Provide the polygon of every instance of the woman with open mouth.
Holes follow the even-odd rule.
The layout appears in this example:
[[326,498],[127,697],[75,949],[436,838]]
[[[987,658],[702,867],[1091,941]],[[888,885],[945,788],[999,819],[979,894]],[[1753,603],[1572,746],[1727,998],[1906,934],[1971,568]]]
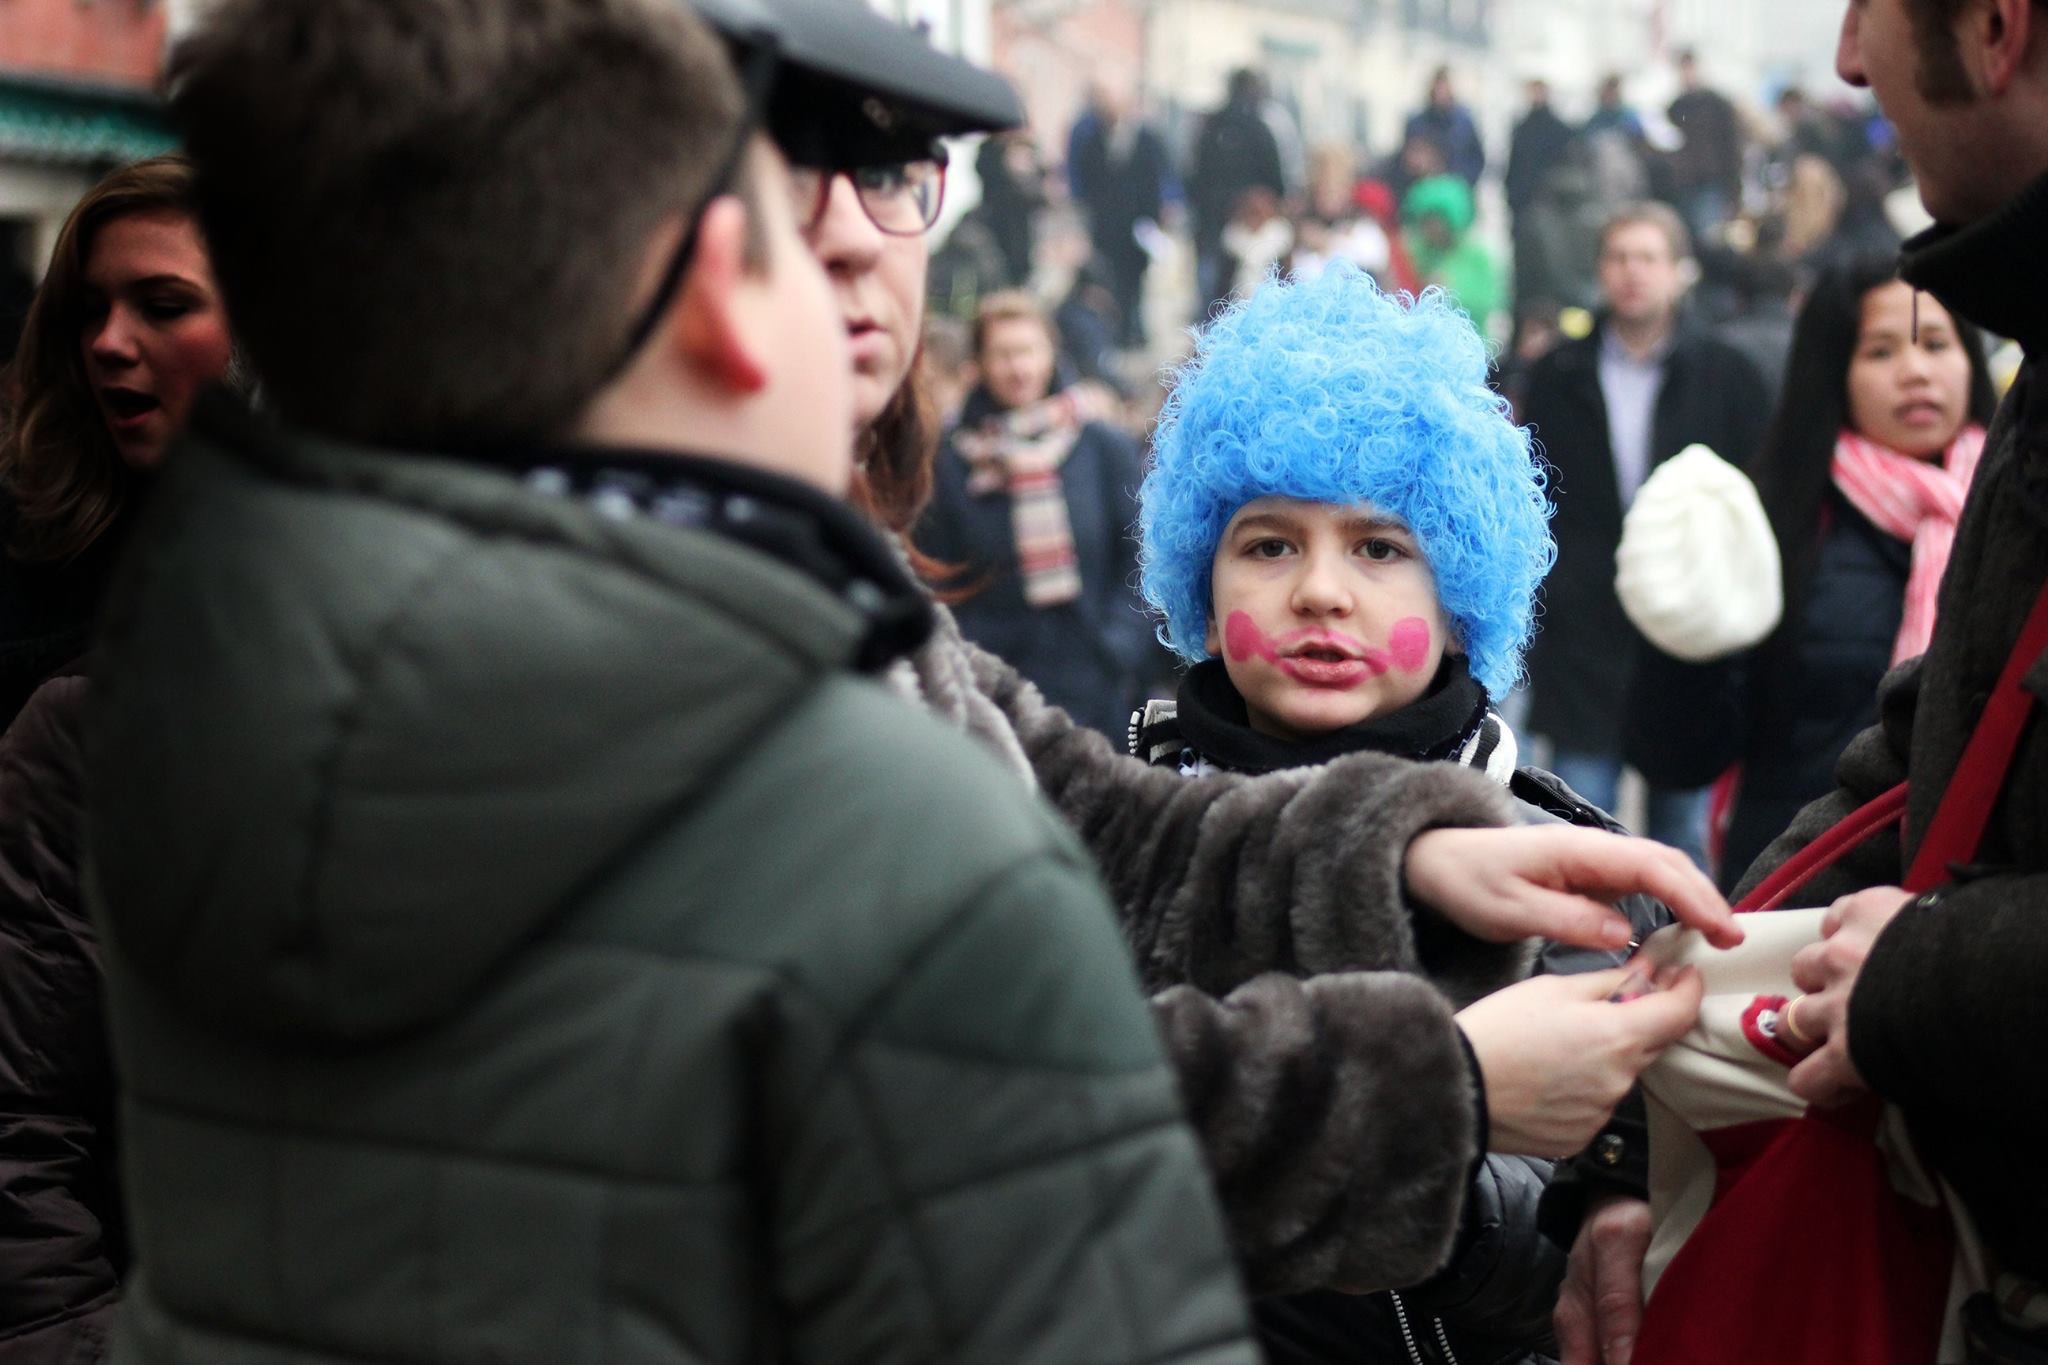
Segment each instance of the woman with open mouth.
[[116,171],[86,195],[64,226],[0,395],[0,724],[8,727],[0,742],[0,1338],[22,1359],[99,1361],[126,1261],[114,1147],[114,1088],[103,1030],[98,942],[79,885],[82,827],[80,722],[88,686],[82,661],[92,617],[142,473],[164,459],[198,394],[230,368],[230,337],[194,213],[191,168],[182,158],[161,156]]

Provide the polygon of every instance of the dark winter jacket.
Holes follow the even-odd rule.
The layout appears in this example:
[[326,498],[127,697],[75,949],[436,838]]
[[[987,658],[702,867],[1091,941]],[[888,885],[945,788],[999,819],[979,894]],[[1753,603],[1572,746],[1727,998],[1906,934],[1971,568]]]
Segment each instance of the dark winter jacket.
[[984,389],[968,398],[959,427],[949,434],[936,463],[933,499],[913,535],[919,548],[943,564],[959,567],[958,581],[969,594],[953,610],[966,637],[1015,665],[1054,704],[1106,735],[1120,737],[1131,708],[1170,667],[1136,589],[1136,490],[1142,475],[1141,453],[1130,437],[1102,422],[1085,423],[1059,472],[1082,580],[1080,595],[1070,602],[1040,609],[1025,600],[1013,529],[1011,497],[1002,491],[980,497],[968,491],[970,466],[957,445],[957,434],[998,411]]
[[1518,214],[1533,203],[1545,176],[1563,157],[1573,138],[1572,128],[1548,106],[1542,105],[1531,109],[1516,126],[1512,135],[1509,158],[1504,180],[1504,189],[1510,208]]
[[1743,138],[1738,115],[1727,97],[1705,88],[1682,93],[1671,104],[1667,113],[1684,140],[1672,155],[1670,170],[1674,188],[1681,190],[1712,188],[1728,196],[1731,211],[1740,195],[1743,153]]
[[39,685],[56,670],[78,657],[88,646],[91,625],[119,539],[109,534],[74,559],[60,564],[28,563],[15,558],[7,549],[13,538],[15,513],[13,501],[0,489],[0,731],[5,729]]
[[1877,720],[1873,695],[1889,667],[1911,564],[1910,546],[1880,530],[1830,489],[1817,532],[1819,547],[1804,602],[1793,604],[1778,632],[1759,648],[1705,664],[1688,664],[1647,646],[1640,654],[1629,703],[1625,755],[1652,782],[1679,787],[1704,785],[1738,762],[1742,767],[1719,872],[1728,889],[1804,806],[1833,789],[1837,763],[1851,740]]
[[84,804],[80,724],[89,684],[74,664],[44,683],[0,741],[0,1365],[85,1365],[102,1360],[127,1256],[115,1168],[114,1089],[103,1017],[99,944],[81,893]]
[[[1549,492],[1556,509],[1551,527],[1557,546],[1557,562],[1542,590],[1540,624],[1529,655],[1532,731],[1548,736],[1560,750],[1619,756],[1623,715],[1636,648],[1647,647],[1628,620],[1614,591],[1615,561],[1624,510],[1613,460],[1598,364],[1605,323],[1586,338],[1561,345],[1536,364],[1529,377],[1523,415],[1551,467]],[[1748,360],[1705,332],[1682,326],[1668,354],[1653,419],[1650,452],[1651,469],[1697,441],[1739,466],[1752,458],[1768,417],[1762,380]]]
[[933,639],[888,674],[890,683],[1000,756],[1022,782],[1039,786],[1097,859],[1122,920],[1201,1140],[1251,1289],[1270,1294],[1336,1284],[1359,1289],[1418,1283],[1450,1258],[1483,1124],[1452,1010],[1527,974],[1528,948],[1478,942],[1406,896],[1402,871],[1410,841],[1427,829],[1513,824],[1515,807],[1501,786],[1460,768],[1357,753],[1317,768],[1192,782],[1117,751],[1098,732],[1075,723],[1000,659],[963,641],[942,608]]
[[[1902,911],[1879,936],[1860,972],[1849,1009],[1851,1055],[1872,1090],[1903,1107],[1933,1162],[1957,1190],[1989,1247],[2009,1271],[2048,1282],[2048,1163],[2048,1089],[2036,1083],[2048,1059],[2048,757],[2048,727],[2037,703],[1975,863],[1939,893]],[[1880,723],[1854,740],[1842,758],[1836,791],[1807,808],[1748,873],[1751,885],[1851,809],[1903,779],[1911,783],[1904,831],[1875,838],[1810,885],[1802,899],[1815,904],[1863,887],[1897,885],[1924,835],[1935,808],[2048,570],[2048,266],[2039,249],[2048,228],[2048,176],[1987,219],[1963,229],[1936,228],[1909,243],[1903,277],[1979,327],[2018,339],[2027,357],[1997,416],[1961,520],[1939,598],[1937,625],[1927,654],[1888,675],[1878,694]],[[2048,700],[2048,655],[2031,664],[2023,683],[2037,699]]]
[[1130,134],[1127,151],[1118,157],[1111,147],[1117,136],[1099,119],[1077,130],[1070,146],[1069,174],[1088,213],[1091,233],[1099,249],[1137,250],[1131,228],[1142,219],[1159,220],[1172,185],[1172,165],[1164,141],[1155,129],[1142,124]]
[[1079,847],[983,754],[859,675],[916,639],[929,615],[890,551],[844,507],[792,482],[714,461],[585,449],[490,468],[221,425],[213,418],[171,464],[104,613],[89,757],[95,910],[104,931],[138,1262],[120,1323],[124,1362],[526,1361],[1249,1361],[1241,1305],[1213,1197],[1105,904]]
[[[1459,1237],[1452,1260],[1427,1281],[1386,1294],[1364,1296],[1328,1291],[1261,1299],[1253,1306],[1262,1341],[1273,1365],[1307,1365],[1365,1360],[1441,1365],[1451,1359],[1469,1364],[1529,1361],[1554,1349],[1549,1326],[1565,1264],[1565,1250],[1538,1229],[1538,1211],[1554,1163],[1530,1158],[1487,1155],[1474,1166],[1461,1216]],[[1191,669],[1172,702],[1151,702],[1134,721],[1131,742],[1136,755],[1185,775],[1207,777],[1224,772],[1271,772],[1318,764],[1345,753],[1375,752],[1423,763],[1456,763],[1487,774],[1511,792],[1525,820],[1619,828],[1545,771],[1518,767],[1516,741],[1457,656],[1450,656],[1429,695],[1392,715],[1300,743],[1277,740],[1250,730],[1243,701],[1220,661],[1210,660]],[[1538,962],[1539,969],[1570,972],[1612,967],[1626,957],[1553,945]],[[1624,902],[1640,938],[1671,921],[1665,908],[1639,895]]]
[[1194,146],[1186,183],[1197,251],[1214,251],[1244,192],[1256,187],[1267,188],[1277,197],[1285,194],[1286,179],[1278,142],[1255,102],[1226,103],[1205,118]]

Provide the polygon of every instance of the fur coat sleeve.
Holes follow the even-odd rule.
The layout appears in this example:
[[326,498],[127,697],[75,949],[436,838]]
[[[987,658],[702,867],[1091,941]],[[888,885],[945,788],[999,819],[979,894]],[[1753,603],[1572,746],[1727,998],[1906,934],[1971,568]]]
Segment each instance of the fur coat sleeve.
[[1432,828],[1507,826],[1521,818],[1506,791],[1479,775],[1449,764],[1419,764],[1366,753],[1325,765],[1258,776],[1214,776],[1196,783],[1118,752],[1101,735],[1073,723],[1003,661],[969,646],[976,686],[1006,717],[1045,795],[1087,845],[1104,877],[1148,990],[1186,984],[1222,996],[1265,971],[1300,977],[1351,970],[1421,972],[1449,999],[1460,1006],[1528,973],[1528,946],[1483,944],[1406,897],[1402,866],[1412,838]]
[[1425,981],[1404,973],[1337,973],[1301,980],[1275,973],[1258,976],[1220,1000],[1182,985],[1155,996],[1153,1010],[1217,1188],[1249,1289],[1257,1295],[1335,1286],[1355,1291],[1406,1285],[1427,1279],[1451,1257],[1479,1144],[1480,1100],[1449,1005]]

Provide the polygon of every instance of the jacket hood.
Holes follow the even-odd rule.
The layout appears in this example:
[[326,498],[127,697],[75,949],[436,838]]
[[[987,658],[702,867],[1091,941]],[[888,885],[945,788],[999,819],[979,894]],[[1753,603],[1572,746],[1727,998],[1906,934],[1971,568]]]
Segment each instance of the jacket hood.
[[1461,237],[1471,228],[1475,215],[1475,207],[1471,188],[1456,175],[1437,175],[1420,180],[1410,188],[1403,200],[1402,211],[1404,221],[1413,225],[1431,214],[1443,217],[1455,236]]
[[[349,1042],[420,1027],[458,1008],[483,981],[731,765],[754,737],[861,649],[869,619],[858,607],[907,590],[851,574],[845,591],[713,532],[680,530],[594,499],[552,496],[488,467],[330,446],[244,423],[196,436],[168,471],[107,603],[89,762],[95,790],[90,833],[101,922],[124,966],[201,1018],[238,1029]],[[741,510],[758,517],[767,503],[755,488]]]

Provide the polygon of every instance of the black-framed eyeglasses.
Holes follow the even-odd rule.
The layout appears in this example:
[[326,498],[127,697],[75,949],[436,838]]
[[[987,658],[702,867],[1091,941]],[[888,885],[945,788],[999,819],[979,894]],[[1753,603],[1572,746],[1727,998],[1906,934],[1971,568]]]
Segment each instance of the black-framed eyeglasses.
[[943,203],[947,163],[942,147],[934,158],[851,169],[790,168],[790,181],[793,207],[799,227],[806,235],[817,230],[827,212],[833,183],[843,176],[853,188],[864,213],[879,231],[894,236],[919,236],[936,224]]

